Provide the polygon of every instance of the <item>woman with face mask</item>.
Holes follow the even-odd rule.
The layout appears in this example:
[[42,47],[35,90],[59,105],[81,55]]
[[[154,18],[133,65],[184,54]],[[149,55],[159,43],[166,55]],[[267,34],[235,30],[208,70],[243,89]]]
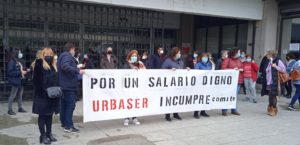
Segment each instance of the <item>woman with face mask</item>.
[[[138,51],[136,50],[132,50],[127,56],[126,61],[123,67],[123,69],[135,69],[137,70],[142,69],[146,69],[146,68],[143,63],[144,62],[140,61],[140,56],[138,55]],[[124,125],[127,126],[128,126],[131,121],[132,121],[133,124],[137,125],[141,124],[140,123],[137,117],[133,117],[130,119],[131,118],[126,118],[124,121]]]
[[[179,48],[177,47],[173,47],[169,57],[164,61],[162,65],[162,69],[173,69],[175,71],[177,69],[184,69],[184,64],[182,60],[181,59],[181,52]],[[182,119],[179,115],[178,113],[173,113],[173,116],[175,119],[182,120]],[[171,116],[170,118],[170,114],[166,114],[165,117],[166,120],[168,121],[172,121]],[[191,68],[186,68],[189,69]]]
[[[209,60],[209,53],[202,53],[201,56],[198,57],[198,62],[195,66],[195,69],[202,70],[212,70],[212,64]],[[195,111],[194,114],[194,118],[199,119],[201,115],[202,116],[205,117],[209,117],[209,115],[204,111],[206,110],[202,110],[201,112],[200,110],[200,115],[199,115],[199,111]]]
[[259,69],[257,64],[252,60],[250,55],[246,55],[246,58],[244,62],[243,63],[243,70],[244,70],[243,74],[244,80],[244,84],[246,89],[246,93],[247,95],[246,99],[252,101],[253,103],[257,103],[256,88],[257,74]]
[[[228,54],[228,58],[224,59],[221,66],[223,70],[228,69],[233,69],[239,71],[239,75],[237,87],[237,94],[239,93],[240,87],[244,80],[243,79],[243,74],[242,76],[243,70],[243,65],[240,59],[240,50],[238,49],[232,49]],[[232,108],[231,110],[231,114],[236,115],[240,115],[240,114],[237,109],[238,108]],[[227,109],[222,109],[222,114],[223,116],[227,116]]]
[[269,60],[268,67],[267,65],[266,72],[266,88],[269,92],[269,104],[267,109],[268,113],[268,115],[272,116],[276,116],[278,111],[277,106],[277,97],[280,93],[278,87],[282,84],[278,83],[279,76],[278,78],[278,73],[280,72],[284,73],[286,72],[286,68],[284,64],[281,59],[277,57],[277,53],[275,50],[271,50],[267,52],[267,57]]
[[34,70],[33,75],[33,81],[34,85],[35,93],[33,101],[33,113],[38,114],[38,125],[40,133],[40,137],[39,139],[40,143],[47,144],[51,144],[51,142],[54,142],[58,140],[52,136],[52,120],[54,112],[55,114],[59,113],[59,105],[60,99],[58,98],[49,98],[47,94],[47,88],[51,87],[58,86],[57,77],[57,68],[55,64],[54,58],[54,54],[51,48],[43,48],[41,52],[41,58],[37,59],[35,62]]
[[22,79],[24,78],[27,73],[28,72],[24,70],[19,58],[22,58],[20,51],[12,48],[10,51],[10,57],[9,61],[7,65],[7,79],[9,83],[11,86],[11,90],[10,95],[8,99],[8,114],[11,115],[16,115],[16,114],[12,109],[12,105],[13,101],[17,96],[18,100],[18,112],[23,113],[27,112],[23,109],[22,104],[22,99],[24,87],[22,83]]

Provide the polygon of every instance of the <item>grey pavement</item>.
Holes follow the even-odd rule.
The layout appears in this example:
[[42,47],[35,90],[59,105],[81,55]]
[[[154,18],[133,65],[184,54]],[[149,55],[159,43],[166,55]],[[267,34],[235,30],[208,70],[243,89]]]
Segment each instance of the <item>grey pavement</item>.
[[[246,100],[244,95],[239,95],[238,106],[241,116],[230,115],[226,117],[222,116],[220,110],[214,110],[206,111],[212,116],[208,118],[201,117],[198,119],[193,119],[193,112],[181,113],[183,120],[181,121],[174,120],[171,122],[166,122],[163,115],[140,117],[141,125],[135,125],[123,126],[123,119],[116,120],[92,122],[88,123],[82,123],[82,101],[78,102],[76,108],[74,115],[76,126],[80,129],[80,133],[66,133],[61,129],[58,120],[58,116],[54,116],[53,132],[59,141],[51,144],[56,145],[154,145],[244,145],[300,145],[299,133],[300,127],[300,115],[298,102],[296,105],[297,111],[290,111],[286,109],[290,100],[282,97],[278,100],[279,114],[275,117],[271,117],[266,114],[266,109],[268,102],[267,96],[260,98],[257,104],[252,103]],[[39,145],[38,141],[39,133],[37,125],[37,115],[31,113],[32,101],[25,101],[24,108],[29,112],[23,114],[17,113],[16,117],[7,115],[7,103],[0,103],[0,145]],[[15,111],[18,104],[14,103]]]

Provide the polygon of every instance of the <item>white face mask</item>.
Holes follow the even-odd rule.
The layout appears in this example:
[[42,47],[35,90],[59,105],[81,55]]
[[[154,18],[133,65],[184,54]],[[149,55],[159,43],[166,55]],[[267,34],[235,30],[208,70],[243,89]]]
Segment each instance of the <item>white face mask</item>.
[[55,55],[54,58],[54,60],[57,60],[58,58],[59,57]]
[[21,59],[23,58],[23,54],[21,52],[18,54],[18,58]]
[[176,55],[176,60],[177,60],[181,58],[181,54],[179,53],[177,54]]
[[85,54],[84,57],[86,60],[88,58],[87,54]]
[[160,50],[160,54],[163,54],[165,52],[162,50]]
[[142,56],[142,59],[147,59],[147,56],[143,55],[145,56]]

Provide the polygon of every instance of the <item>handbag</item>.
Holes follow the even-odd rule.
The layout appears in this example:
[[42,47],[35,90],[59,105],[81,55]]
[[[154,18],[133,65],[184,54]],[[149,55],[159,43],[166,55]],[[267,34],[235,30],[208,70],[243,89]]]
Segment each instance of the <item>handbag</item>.
[[295,69],[292,71],[291,70],[290,76],[291,80],[300,80],[300,71]]
[[48,89],[47,87],[47,91],[46,89],[48,97],[52,99],[57,98],[63,97],[62,96],[63,94],[61,88],[59,87],[49,87]]
[[288,73],[286,73],[278,72],[278,76],[280,81],[280,84],[277,85],[279,85],[288,81],[291,80],[291,79]]

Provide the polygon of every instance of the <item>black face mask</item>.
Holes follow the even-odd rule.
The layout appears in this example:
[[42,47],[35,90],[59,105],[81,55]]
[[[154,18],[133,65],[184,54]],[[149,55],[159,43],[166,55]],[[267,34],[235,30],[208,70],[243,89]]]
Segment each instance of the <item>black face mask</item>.
[[53,62],[53,56],[45,56],[45,61],[50,64]]
[[112,51],[107,51],[107,54],[112,54]]

